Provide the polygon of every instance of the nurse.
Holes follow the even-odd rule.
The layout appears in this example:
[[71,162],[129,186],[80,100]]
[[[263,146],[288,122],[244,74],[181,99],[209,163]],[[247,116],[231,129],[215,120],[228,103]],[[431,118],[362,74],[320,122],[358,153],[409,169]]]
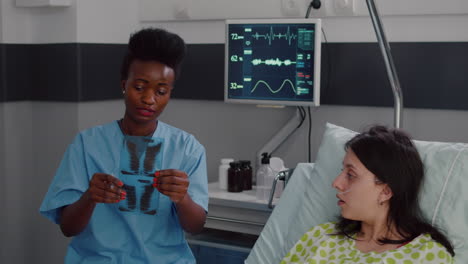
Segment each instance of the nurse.
[[40,208],[40,212],[58,225],[65,236],[73,237],[67,251],[65,263],[196,263],[184,236],[184,231],[194,233],[201,231],[206,219],[208,200],[205,148],[192,135],[158,120],[168,102],[186,50],[185,43],[179,36],[161,29],[148,28],[137,32],[131,36],[121,69],[121,90],[125,103],[125,112],[122,119],[82,131],[78,134],[65,153],[58,169]]

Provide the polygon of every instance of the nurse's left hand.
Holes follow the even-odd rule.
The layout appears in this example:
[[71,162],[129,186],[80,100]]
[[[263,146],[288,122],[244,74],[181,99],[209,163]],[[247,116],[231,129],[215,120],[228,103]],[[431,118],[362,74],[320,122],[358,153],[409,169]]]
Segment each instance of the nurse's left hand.
[[156,172],[155,177],[153,181],[153,186],[158,189],[159,192],[167,196],[176,204],[177,204],[183,200],[187,193],[188,188],[189,184],[189,180],[187,174],[183,171],[172,169],[168,169],[166,170],[161,170]]

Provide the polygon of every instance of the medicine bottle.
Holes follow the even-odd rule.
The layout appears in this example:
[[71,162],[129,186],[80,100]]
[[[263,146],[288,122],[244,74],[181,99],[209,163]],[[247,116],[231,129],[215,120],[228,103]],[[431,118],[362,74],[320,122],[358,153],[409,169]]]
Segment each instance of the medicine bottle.
[[272,184],[273,171],[270,166],[270,155],[267,153],[262,153],[261,165],[257,171],[256,178],[257,178],[256,193],[256,198],[259,200],[267,200],[269,197],[269,195]]
[[242,176],[243,186],[243,190],[252,190],[252,177],[253,179],[252,171],[252,167],[250,166],[251,162],[247,160],[243,160],[239,161],[241,165]]
[[228,170],[228,192],[241,192],[243,189],[242,173],[239,162],[232,162],[230,163],[230,167]]
[[229,163],[234,162],[234,159],[230,158],[223,158],[222,160],[221,158],[221,163],[219,167],[219,188],[222,190],[227,190],[227,186],[228,170],[230,166]]

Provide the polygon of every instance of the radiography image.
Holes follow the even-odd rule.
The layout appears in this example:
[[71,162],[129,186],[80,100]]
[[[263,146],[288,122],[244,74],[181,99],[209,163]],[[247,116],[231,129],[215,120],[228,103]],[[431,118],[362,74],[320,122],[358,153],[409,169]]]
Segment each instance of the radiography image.
[[152,215],[157,214],[159,198],[159,193],[157,189],[153,187],[154,172],[161,170],[162,159],[162,155],[161,151],[163,143],[162,139],[148,137],[130,136],[126,136],[124,145],[121,152],[120,169],[120,178],[124,183],[123,187],[127,194],[127,198],[118,203],[118,209],[121,211],[147,214]]

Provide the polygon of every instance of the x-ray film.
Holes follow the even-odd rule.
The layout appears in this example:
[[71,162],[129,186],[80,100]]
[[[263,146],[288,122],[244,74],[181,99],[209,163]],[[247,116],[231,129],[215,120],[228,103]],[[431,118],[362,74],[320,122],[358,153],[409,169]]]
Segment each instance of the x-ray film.
[[162,153],[163,139],[157,138],[134,136],[125,136],[125,138],[121,153],[119,177],[124,184],[123,189],[127,192],[126,199],[118,202],[118,208],[120,211],[153,215],[157,214],[160,194],[157,189],[153,187],[154,172],[162,169]]

